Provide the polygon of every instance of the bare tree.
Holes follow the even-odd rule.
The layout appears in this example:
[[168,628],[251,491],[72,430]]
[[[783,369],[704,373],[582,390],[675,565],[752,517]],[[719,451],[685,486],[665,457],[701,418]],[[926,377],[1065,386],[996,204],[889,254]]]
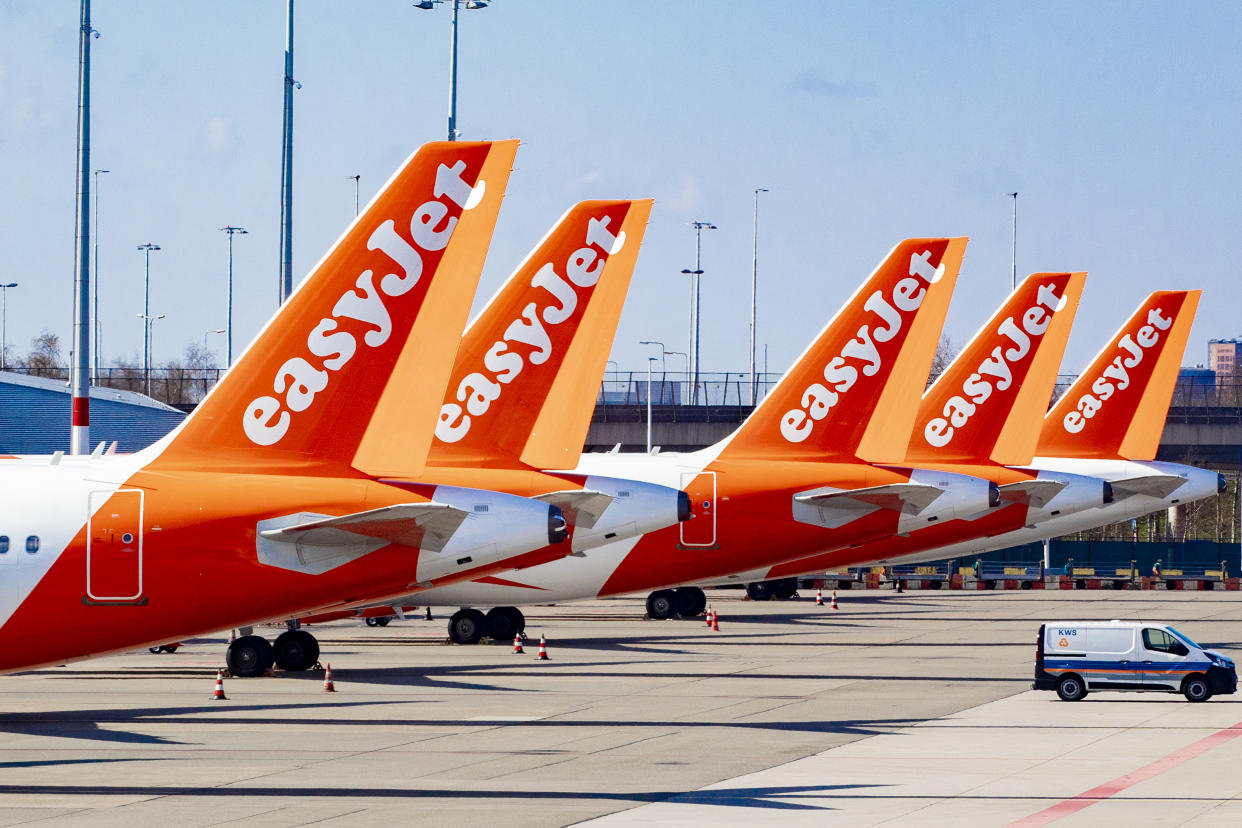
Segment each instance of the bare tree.
[[67,377],[66,367],[63,361],[60,348],[59,337],[45,328],[39,335],[32,339],[32,349],[26,359],[26,366],[30,374],[38,376],[61,378]]
[[944,372],[953,361],[957,354],[957,348],[947,335],[942,335],[937,345],[928,380],[928,388],[940,374]]

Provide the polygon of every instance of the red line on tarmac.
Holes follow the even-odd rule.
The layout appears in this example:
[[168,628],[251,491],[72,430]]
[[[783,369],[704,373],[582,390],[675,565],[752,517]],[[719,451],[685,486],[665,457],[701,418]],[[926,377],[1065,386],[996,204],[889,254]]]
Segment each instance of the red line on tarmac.
[[1119,777],[1020,820],[1011,823],[1005,828],[1034,828],[1045,825],[1082,810],[1102,800],[1113,796],[1140,782],[1145,781],[1200,755],[1216,746],[1242,735],[1242,721],[1234,725],[1203,738],[1137,770]]

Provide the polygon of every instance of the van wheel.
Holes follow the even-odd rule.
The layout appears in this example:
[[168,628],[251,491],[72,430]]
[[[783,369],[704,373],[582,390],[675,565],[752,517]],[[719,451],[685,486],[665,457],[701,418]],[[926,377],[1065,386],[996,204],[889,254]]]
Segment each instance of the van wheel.
[[1065,701],[1077,701],[1083,699],[1087,694],[1086,686],[1082,679],[1076,675],[1071,674],[1062,677],[1058,682],[1056,688],[1058,694],[1061,699]]
[[1202,675],[1196,674],[1192,674],[1183,682],[1182,691],[1187,700],[1191,702],[1201,702],[1209,700],[1212,694],[1210,686],[1206,678]]

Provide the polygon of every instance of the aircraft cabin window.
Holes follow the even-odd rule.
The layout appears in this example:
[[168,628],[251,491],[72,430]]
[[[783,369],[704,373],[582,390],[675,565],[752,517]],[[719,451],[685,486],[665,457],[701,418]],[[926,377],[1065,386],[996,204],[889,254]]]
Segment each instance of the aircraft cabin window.
[[0,538],[0,554],[6,554],[9,549],[9,537],[6,535],[2,535]]
[[38,553],[40,544],[39,537],[36,535],[31,535],[26,538],[26,551],[30,554]]

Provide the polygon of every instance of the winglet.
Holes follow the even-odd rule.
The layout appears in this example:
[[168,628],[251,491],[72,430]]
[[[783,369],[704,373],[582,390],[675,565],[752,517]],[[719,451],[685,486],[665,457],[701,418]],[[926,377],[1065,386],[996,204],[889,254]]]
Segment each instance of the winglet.
[[900,462],[903,457],[967,242],[965,238],[909,239],[898,244],[849,300],[721,450],[723,456],[785,456],[858,458],[873,462]]
[[986,462],[1014,465],[1029,463],[1034,454],[1039,428],[1049,402],[1081,294],[1086,273],[1041,273],[1028,276],[1013,292],[997,312],[981,328],[923,396],[905,460],[909,463],[950,462]]
[[523,464],[539,468],[570,468],[577,464],[652,205],[652,200],[584,201],[571,208],[520,265],[466,331],[440,408],[430,462],[460,465],[464,463]]
[[[517,141],[495,142],[438,142],[423,146],[409,158],[300,285],[183,425],[154,447],[160,464],[231,466],[329,464],[375,474],[397,465],[401,474],[417,473],[425,462],[440,398],[468,311],[516,151]],[[373,420],[373,411],[380,402],[401,410]]]
[[1158,291],[1150,295],[1045,416],[1036,453],[1046,457],[1084,457],[1147,460],[1155,456],[1201,291]]

